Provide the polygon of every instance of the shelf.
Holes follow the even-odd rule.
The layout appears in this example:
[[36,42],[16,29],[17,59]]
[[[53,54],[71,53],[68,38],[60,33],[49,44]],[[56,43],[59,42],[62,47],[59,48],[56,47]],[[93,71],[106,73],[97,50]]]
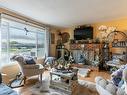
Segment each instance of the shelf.
[[[80,50],[84,48],[85,49],[91,49],[100,48],[101,46],[101,44],[97,44],[91,43],[92,44],[88,43],[89,44],[83,43],[85,44],[70,44],[70,49],[73,50]],[[83,45],[85,46],[82,46]]]
[[112,46],[112,48],[127,48],[127,46]]

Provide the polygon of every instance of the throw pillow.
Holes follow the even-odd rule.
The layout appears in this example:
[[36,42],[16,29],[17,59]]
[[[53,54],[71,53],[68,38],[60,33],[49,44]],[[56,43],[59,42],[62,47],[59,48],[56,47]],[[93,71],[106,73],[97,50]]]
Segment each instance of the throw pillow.
[[116,94],[119,95],[125,95],[125,93],[123,89],[119,88],[118,87]]
[[122,77],[122,71],[124,70],[121,69],[120,69],[116,70],[116,71],[112,73],[112,80],[115,85],[118,86],[120,81],[121,81]]
[[118,85],[118,87],[122,87],[123,83],[124,85],[124,80],[122,78]]
[[45,58],[38,58],[34,61],[38,64],[46,65],[45,64]]
[[101,87],[105,88],[108,83],[109,82],[105,79],[101,79],[98,83]]
[[30,64],[36,64],[36,63],[32,57],[27,57],[29,58],[25,58],[26,64],[32,65]]

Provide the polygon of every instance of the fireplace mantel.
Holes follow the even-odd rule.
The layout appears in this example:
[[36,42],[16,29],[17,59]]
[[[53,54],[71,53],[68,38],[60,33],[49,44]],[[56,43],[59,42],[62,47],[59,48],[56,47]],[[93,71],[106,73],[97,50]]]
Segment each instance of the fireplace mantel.
[[74,58],[77,64],[78,63],[79,63],[80,58],[81,54],[83,54],[85,58],[88,62],[87,64],[91,64],[92,66],[92,62],[95,61],[95,57],[98,53],[98,56],[101,52],[101,48],[102,48],[101,44],[95,44],[93,43],[89,44],[85,44],[87,43],[83,44],[76,43],[74,44],[70,44],[70,49],[72,52]]

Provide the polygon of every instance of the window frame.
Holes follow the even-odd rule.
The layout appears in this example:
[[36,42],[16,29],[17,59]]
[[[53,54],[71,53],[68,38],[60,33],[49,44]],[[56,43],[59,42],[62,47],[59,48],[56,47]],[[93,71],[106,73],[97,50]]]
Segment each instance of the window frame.
[[[7,60],[8,63],[7,64],[13,63],[10,61],[10,56],[11,58],[10,53],[9,47],[10,49],[10,30],[9,32],[11,25],[10,27],[10,22],[9,24],[8,20],[11,21],[21,24],[24,24],[22,25],[26,26],[26,24],[19,22],[4,18],[0,18],[0,30],[2,33],[2,22],[7,23],[8,23],[7,28],[7,52],[8,62]],[[35,41],[36,47],[35,45],[36,49],[36,52],[35,57],[38,57],[38,33],[42,33],[43,31],[44,35],[44,52],[45,52],[44,55],[46,53],[46,30],[47,29],[43,28],[36,27],[29,25],[30,27],[35,28],[36,31],[32,31],[35,32],[35,37],[36,43]],[[1,55],[2,51],[2,43],[0,40],[0,56],[2,56],[2,53]],[[0,39],[1,41],[1,36],[2,36],[0,32]],[[1,19],[5,19],[5,21],[3,20]],[[44,57],[45,55],[42,56]],[[7,21],[6,22],[6,20],[7,20]],[[31,30],[30,29],[30,31],[31,31]],[[39,30],[39,31],[38,32],[38,30]],[[0,60],[1,60],[1,59],[0,58]]]

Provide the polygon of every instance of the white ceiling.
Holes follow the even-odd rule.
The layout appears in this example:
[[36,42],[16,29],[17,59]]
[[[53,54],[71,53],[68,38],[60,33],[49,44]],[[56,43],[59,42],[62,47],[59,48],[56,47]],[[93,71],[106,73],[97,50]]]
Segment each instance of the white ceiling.
[[7,8],[13,11],[31,18],[36,19],[36,20],[46,24],[48,24],[60,27],[70,27],[78,25],[95,23],[98,22],[102,21],[106,21],[123,17],[127,16],[127,0],[0,0],[0,6]]

